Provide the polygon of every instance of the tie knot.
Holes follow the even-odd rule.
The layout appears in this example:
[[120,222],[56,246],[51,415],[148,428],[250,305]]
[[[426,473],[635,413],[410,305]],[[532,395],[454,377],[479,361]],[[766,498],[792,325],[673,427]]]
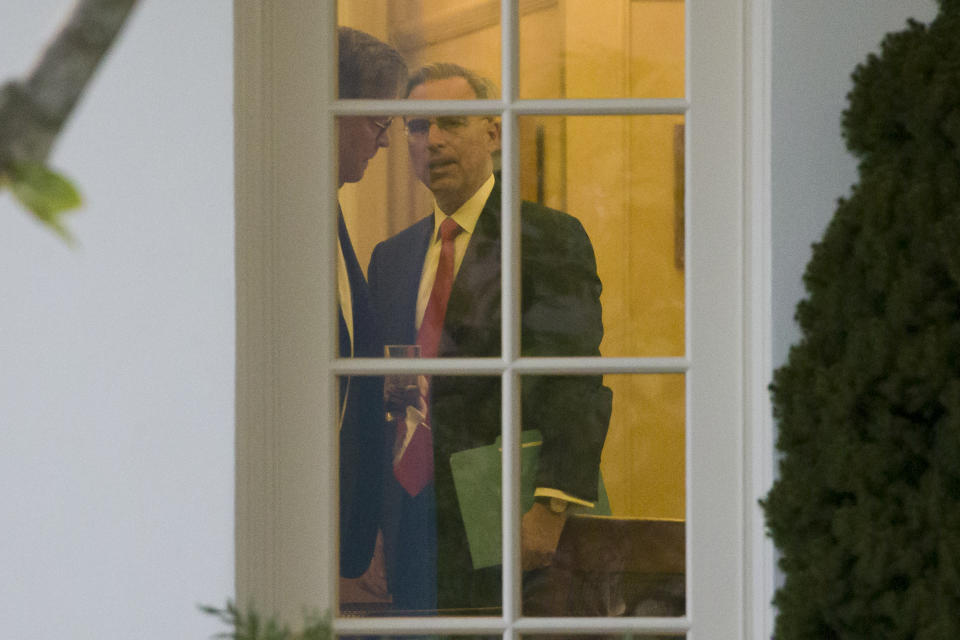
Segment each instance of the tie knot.
[[449,217],[443,221],[440,226],[440,237],[443,242],[447,242],[455,238],[456,236],[462,229],[454,219]]

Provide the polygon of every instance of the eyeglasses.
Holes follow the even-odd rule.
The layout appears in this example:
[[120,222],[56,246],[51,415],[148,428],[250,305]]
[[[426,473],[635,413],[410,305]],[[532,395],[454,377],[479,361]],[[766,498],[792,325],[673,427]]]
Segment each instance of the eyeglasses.
[[387,117],[379,120],[371,118],[371,122],[379,129],[378,135],[388,130],[392,123],[394,117]]
[[467,125],[468,121],[467,116],[440,116],[433,118],[416,118],[405,121],[405,129],[408,136],[415,137],[426,137],[429,133],[431,125],[435,125],[442,131],[449,132],[453,132]]

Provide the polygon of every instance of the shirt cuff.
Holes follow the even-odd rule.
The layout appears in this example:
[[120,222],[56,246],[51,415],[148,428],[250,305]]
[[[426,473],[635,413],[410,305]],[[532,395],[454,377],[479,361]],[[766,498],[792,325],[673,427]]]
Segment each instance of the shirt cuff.
[[560,490],[542,487],[536,487],[534,493],[534,497],[540,497],[557,498],[573,504],[584,506],[590,508],[594,507],[595,503],[577,498]]

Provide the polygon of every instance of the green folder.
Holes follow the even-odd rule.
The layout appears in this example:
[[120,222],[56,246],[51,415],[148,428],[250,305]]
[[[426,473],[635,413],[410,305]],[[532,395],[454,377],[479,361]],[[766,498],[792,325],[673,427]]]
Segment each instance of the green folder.
[[[501,440],[499,436],[494,444],[454,453],[450,459],[455,488],[466,532],[474,569],[478,569],[501,564],[502,538],[501,493],[502,461]],[[532,507],[542,439],[540,432],[536,430],[526,430],[521,433],[521,461],[520,498],[521,512],[524,513]],[[593,515],[610,515],[610,506],[601,475],[599,479],[598,499],[593,508],[578,507],[578,512]]]

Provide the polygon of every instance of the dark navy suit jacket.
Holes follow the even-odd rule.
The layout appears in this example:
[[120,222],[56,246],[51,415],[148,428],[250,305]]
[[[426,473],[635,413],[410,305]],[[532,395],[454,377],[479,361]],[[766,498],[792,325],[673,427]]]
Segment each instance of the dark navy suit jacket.
[[[500,569],[473,571],[450,468],[451,453],[493,443],[501,432],[501,388],[499,376],[434,376],[432,380],[431,415],[434,443],[434,487],[411,499],[388,477],[385,507],[394,521],[386,523],[388,578],[395,602],[409,608],[447,608],[500,606]],[[528,202],[521,203],[521,355],[526,356],[598,356],[603,332],[600,299],[601,287],[592,246],[580,222],[570,215]],[[536,486],[555,488],[585,500],[596,500],[599,462],[610,416],[612,393],[599,376],[524,376],[521,382],[522,429],[537,429],[544,435]],[[501,295],[500,192],[498,183],[484,206],[452,288],[439,347],[439,357],[496,357],[501,355]],[[416,339],[416,303],[424,257],[435,226],[431,215],[375,247],[368,271],[371,294],[383,338],[387,344],[413,344]],[[436,552],[428,545],[433,534],[436,538]]]
[[[384,413],[382,398],[382,377],[366,376],[344,376],[340,378],[340,410],[343,416],[340,434],[340,570],[342,576],[356,577],[364,573],[369,566],[378,530],[385,464]],[[341,212],[338,223],[339,241],[346,265],[352,301],[353,327],[353,349],[343,314],[339,311],[339,357],[382,357],[383,349],[371,303],[368,287],[351,242]]]

